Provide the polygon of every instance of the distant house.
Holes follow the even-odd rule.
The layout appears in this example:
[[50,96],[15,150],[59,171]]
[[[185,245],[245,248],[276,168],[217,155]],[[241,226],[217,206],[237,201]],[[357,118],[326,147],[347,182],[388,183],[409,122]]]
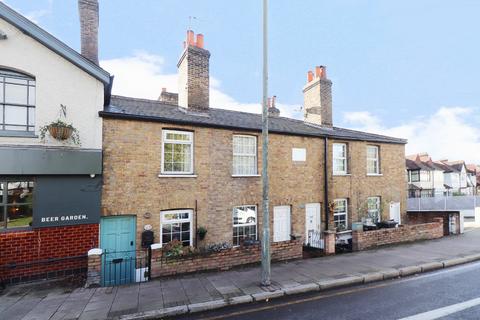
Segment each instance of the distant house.
[[472,165],[469,170],[463,160],[455,161],[441,160],[437,161],[433,161],[427,152],[411,155],[406,157],[406,161],[408,185],[408,191],[409,197],[428,197],[458,195],[471,195],[476,194],[477,185],[476,176],[477,172]]

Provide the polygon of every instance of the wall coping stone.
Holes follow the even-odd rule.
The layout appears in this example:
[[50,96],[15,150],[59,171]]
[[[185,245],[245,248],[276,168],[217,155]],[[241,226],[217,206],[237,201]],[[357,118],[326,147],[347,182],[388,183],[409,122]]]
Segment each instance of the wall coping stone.
[[88,256],[98,255],[102,255],[103,253],[103,249],[99,248],[93,248],[88,251]]

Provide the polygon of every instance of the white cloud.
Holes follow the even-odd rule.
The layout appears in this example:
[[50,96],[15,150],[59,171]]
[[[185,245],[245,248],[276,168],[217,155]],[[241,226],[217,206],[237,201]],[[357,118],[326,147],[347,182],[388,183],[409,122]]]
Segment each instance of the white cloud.
[[475,108],[459,107],[441,107],[433,114],[429,116],[422,116],[414,117],[409,121],[398,126],[390,127],[384,126],[380,118],[368,112],[353,112],[345,113],[343,118],[344,124],[355,129],[376,133],[404,138],[408,139],[409,142],[406,147],[406,153],[411,154],[421,152],[428,152],[432,158],[437,159],[464,160],[468,162],[480,163],[480,131],[477,125],[472,125],[472,119],[475,123]]
[[[143,51],[137,51],[131,56],[123,57],[114,59],[104,60],[100,62],[101,66],[115,76],[112,90],[113,94],[149,99],[157,99],[163,87],[167,88],[168,92],[178,92],[178,80],[177,73],[166,73],[164,70],[165,61],[163,57]],[[221,81],[211,76],[210,81],[210,103],[211,107],[255,113],[261,113],[261,104],[256,102],[241,102],[221,90]],[[278,103],[277,106],[281,111],[281,116],[300,118],[301,116],[297,106],[294,106]]]
[[2,2],[13,8],[14,10],[19,12],[23,14],[26,18],[37,24],[40,22],[40,19],[51,14],[52,14],[52,12],[53,4],[54,0],[47,0],[48,4],[47,8],[29,11],[27,12],[23,12],[14,7],[6,1],[4,0],[0,0],[0,2]]

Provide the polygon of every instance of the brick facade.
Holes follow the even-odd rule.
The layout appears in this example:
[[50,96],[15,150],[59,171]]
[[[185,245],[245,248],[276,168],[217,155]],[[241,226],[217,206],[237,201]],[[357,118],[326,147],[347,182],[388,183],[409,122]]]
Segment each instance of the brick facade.
[[[352,222],[359,222],[361,219],[360,215],[362,206],[364,207],[368,197],[379,196],[381,200],[381,215],[383,220],[389,220],[389,206],[390,202],[400,202],[402,224],[406,222],[407,191],[407,184],[405,176],[405,167],[403,158],[404,152],[404,145],[390,144],[384,144],[354,141],[329,140],[329,154],[328,158],[329,174],[329,202],[341,198],[346,198],[348,202],[348,225],[351,226]],[[348,175],[333,175],[332,164],[333,157],[332,150],[333,143],[347,143],[348,171]],[[371,145],[378,146],[380,151],[380,175],[375,175],[371,176],[367,175],[366,160],[366,151],[367,145]],[[333,212],[330,221],[330,229],[333,229]]]
[[86,254],[89,249],[94,248],[98,246],[98,224],[88,224],[73,226],[42,228],[25,231],[4,232],[0,234],[0,280],[14,283],[66,275],[86,271],[87,263]]
[[[237,134],[247,134],[257,136],[258,168],[261,168],[261,141],[259,132],[238,131],[142,121],[104,118],[104,183],[102,201],[104,215],[137,215],[137,244],[140,244],[140,234],[146,224],[152,225],[155,233],[155,242],[159,242],[160,224],[160,214],[161,210],[193,209],[196,227],[205,226],[208,231],[203,244],[226,242],[232,243],[232,211],[234,206],[257,205],[259,240],[262,226],[261,191],[261,177],[232,177],[232,135]],[[283,205],[291,206],[291,233],[305,237],[305,203],[321,203],[323,229],[325,228],[324,201],[323,138],[274,134],[270,134],[270,159],[269,169],[270,185],[271,230],[273,235],[273,207]],[[329,200],[336,198],[349,198],[349,221],[356,221],[355,202],[370,196],[381,196],[384,206],[390,201],[400,201],[403,215],[405,208],[404,144],[375,144],[380,146],[382,176],[366,177],[366,142],[350,142],[349,147],[351,175],[343,177],[332,177],[331,166],[331,154],[329,154]],[[194,131],[194,177],[159,177],[161,170],[162,128]],[[306,149],[306,162],[294,162],[291,157],[292,147]],[[333,222],[333,212],[329,219]],[[384,214],[389,215],[386,207]]]
[[353,250],[356,251],[368,249],[391,244],[414,241],[435,239],[443,237],[443,218],[435,218],[435,222],[412,225],[402,225],[397,228],[391,228],[368,231],[352,231],[352,238]]
[[183,107],[201,111],[209,109],[209,59],[210,55],[209,51],[194,45],[188,45],[184,51],[178,63],[179,75],[179,87],[178,104]]
[[[163,256],[162,249],[156,249],[152,250],[151,273],[152,278],[165,276],[211,270],[227,270],[233,267],[241,265],[256,263],[261,260],[261,250],[260,245],[254,245],[247,247],[235,247],[217,253],[213,253],[206,255],[199,255],[190,257],[172,258],[168,259]],[[298,259],[302,257],[302,242],[299,240],[291,240],[282,242],[272,243],[271,249],[272,261],[281,261],[294,259]]]
[[93,62],[98,65],[98,38],[99,16],[99,7],[98,0],[79,0],[78,2],[80,19],[81,33],[81,51],[82,55]]

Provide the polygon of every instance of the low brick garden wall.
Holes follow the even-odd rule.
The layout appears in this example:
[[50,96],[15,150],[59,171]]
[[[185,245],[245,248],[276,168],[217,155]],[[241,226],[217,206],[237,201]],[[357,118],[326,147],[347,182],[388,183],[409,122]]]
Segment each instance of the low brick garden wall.
[[368,249],[391,244],[423,240],[436,239],[444,236],[443,223],[443,218],[434,218],[434,221],[429,223],[406,225],[401,225],[397,228],[390,228],[368,231],[352,231],[352,240],[353,250],[356,251]]
[[[227,270],[235,266],[260,262],[261,256],[261,248],[259,244],[245,247],[234,247],[220,252],[203,255],[198,255],[175,258],[165,258],[161,249],[152,249],[151,274],[151,278],[211,270]],[[302,258],[302,244],[301,240],[291,240],[282,242],[272,243],[271,248],[271,253],[272,261],[281,261]]]
[[49,227],[30,230],[16,231],[8,231],[0,234],[0,282],[13,283],[32,281],[42,279],[60,277],[80,273],[87,273],[87,259],[86,252],[90,249],[98,246],[99,224],[87,224],[82,225],[57,227]]

